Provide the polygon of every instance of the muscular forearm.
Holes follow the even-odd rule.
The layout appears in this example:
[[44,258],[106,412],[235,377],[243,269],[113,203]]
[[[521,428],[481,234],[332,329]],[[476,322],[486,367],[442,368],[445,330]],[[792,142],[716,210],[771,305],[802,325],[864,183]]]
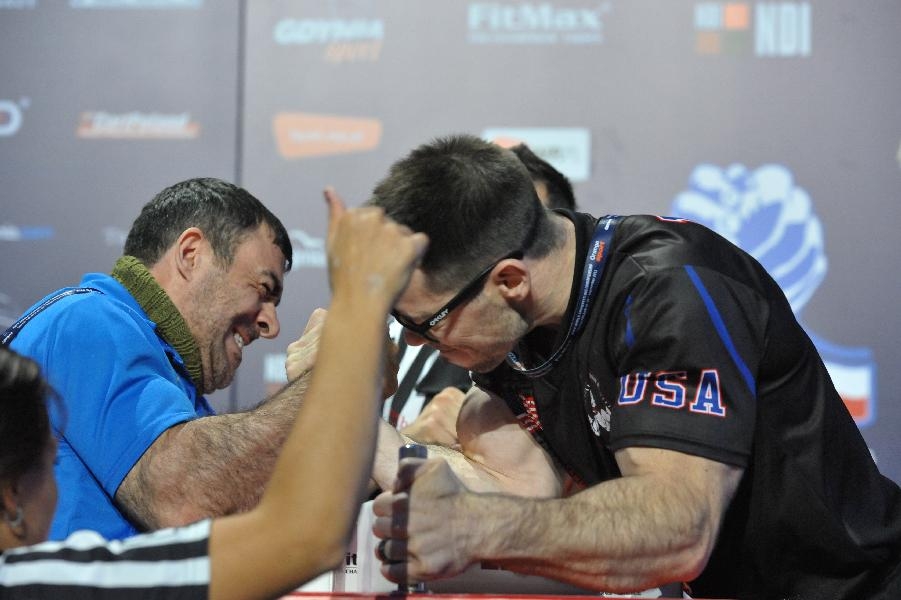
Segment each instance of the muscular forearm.
[[277,394],[251,411],[200,418],[169,429],[148,449],[123,482],[116,494],[116,499],[134,521],[146,529],[185,524],[207,516],[221,516],[249,509],[257,503],[287,434],[294,420],[308,384],[310,374],[305,374],[289,384]]
[[482,535],[483,527],[467,526],[464,531],[479,538],[462,541],[473,559],[495,561],[514,571],[551,577],[583,587],[615,592],[636,591],[667,583],[692,580],[703,570],[715,543],[723,516],[743,475],[743,469],[699,457],[653,448],[629,448],[616,453],[617,462],[624,476],[592,487],[563,499],[543,500],[520,500],[516,498],[467,494],[463,498],[465,509],[456,509],[453,514],[471,515],[485,513],[489,533]]
[[701,508],[705,503],[684,489],[673,488],[664,497],[652,481],[630,476],[602,484],[565,499],[523,499],[493,495],[472,495],[467,497],[467,508],[460,515],[484,514],[477,528],[462,522],[458,529],[471,537],[466,543],[472,559],[492,561],[511,571],[554,578],[580,587],[615,592],[628,592],[642,590],[672,582],[692,580],[705,565],[716,529],[709,526],[710,515]]
[[[548,497],[560,495],[562,488],[562,480],[547,457],[528,436],[517,436],[516,440],[529,446],[528,451],[519,452],[515,470],[502,466],[490,467],[478,451],[478,445],[467,445],[460,451],[440,445],[427,445],[429,456],[444,459],[469,490],[481,492],[492,492],[535,497]],[[398,466],[398,448],[406,443],[414,441],[396,430],[387,422],[380,420],[378,444],[373,471],[373,479],[382,490],[392,489]]]

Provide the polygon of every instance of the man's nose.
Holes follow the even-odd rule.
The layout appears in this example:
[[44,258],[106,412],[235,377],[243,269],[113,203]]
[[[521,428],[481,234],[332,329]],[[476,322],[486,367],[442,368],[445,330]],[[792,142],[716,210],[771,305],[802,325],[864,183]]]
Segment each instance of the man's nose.
[[260,332],[260,336],[267,339],[272,339],[276,337],[280,331],[280,325],[277,315],[277,311],[274,303],[265,303],[257,319],[257,326]]

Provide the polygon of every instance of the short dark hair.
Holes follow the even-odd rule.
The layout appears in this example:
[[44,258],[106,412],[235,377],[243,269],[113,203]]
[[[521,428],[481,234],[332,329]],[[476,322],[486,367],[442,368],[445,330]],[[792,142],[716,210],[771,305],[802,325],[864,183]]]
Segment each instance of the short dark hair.
[[49,439],[50,431],[47,403],[53,392],[41,374],[40,367],[32,360],[4,346],[0,346],[0,480],[4,483],[16,482],[23,475],[38,467]]
[[273,243],[279,247],[285,258],[285,271],[290,270],[292,263],[292,249],[289,236],[281,221],[255,197],[243,188],[216,178],[194,178],[177,183],[164,189],[145,205],[131,227],[124,246],[124,254],[134,256],[147,266],[153,266],[172,245],[183,231],[191,227],[198,227],[209,240],[215,254],[227,267],[233,262],[235,250],[244,237],[265,222],[274,235]]
[[533,180],[543,182],[547,190],[547,197],[546,204],[548,208],[561,208],[569,210],[575,210],[576,204],[573,189],[569,179],[548,162],[538,156],[526,144],[519,144],[510,148],[527,168]]
[[420,265],[434,292],[444,292],[455,288],[472,278],[490,262],[520,248],[529,256],[543,256],[558,243],[545,210],[538,198],[528,171],[512,152],[472,135],[460,134],[435,139],[420,146],[392,165],[387,176],[376,185],[369,203],[383,208],[389,217],[417,232],[424,232],[431,241]]

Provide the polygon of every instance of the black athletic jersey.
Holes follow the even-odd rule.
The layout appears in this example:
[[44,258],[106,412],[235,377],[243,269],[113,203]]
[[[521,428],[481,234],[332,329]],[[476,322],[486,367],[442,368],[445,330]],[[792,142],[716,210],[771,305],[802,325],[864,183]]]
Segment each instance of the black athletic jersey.
[[[571,475],[589,485],[620,476],[613,452],[635,446],[665,448],[745,468],[745,474],[727,512],[716,547],[703,574],[691,584],[693,595],[742,598],[845,599],[901,599],[901,489],[878,472],[866,445],[836,390],[813,344],[797,322],[783,292],[755,259],[711,230],[686,220],[647,216],[622,216],[606,249],[606,267],[584,328],[548,375],[531,380],[504,363],[489,374],[473,375],[476,384],[503,397],[525,427]],[[576,224],[577,256],[569,309],[560,330],[566,332],[580,291],[582,269],[596,221],[592,216],[559,211]],[[527,367],[539,364],[566,336],[538,330],[527,335],[514,350]]]

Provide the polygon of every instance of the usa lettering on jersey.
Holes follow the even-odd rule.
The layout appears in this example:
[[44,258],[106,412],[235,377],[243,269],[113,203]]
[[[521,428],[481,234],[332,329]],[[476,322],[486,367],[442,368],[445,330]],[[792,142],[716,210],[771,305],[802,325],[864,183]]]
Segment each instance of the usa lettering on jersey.
[[689,412],[720,417],[726,417],[726,406],[723,404],[718,371],[714,369],[703,369],[691,376],[685,371],[640,371],[627,374],[620,378],[620,390],[617,402],[619,406],[631,406],[638,405],[646,401],[652,406],[664,409],[679,410],[687,409]]

